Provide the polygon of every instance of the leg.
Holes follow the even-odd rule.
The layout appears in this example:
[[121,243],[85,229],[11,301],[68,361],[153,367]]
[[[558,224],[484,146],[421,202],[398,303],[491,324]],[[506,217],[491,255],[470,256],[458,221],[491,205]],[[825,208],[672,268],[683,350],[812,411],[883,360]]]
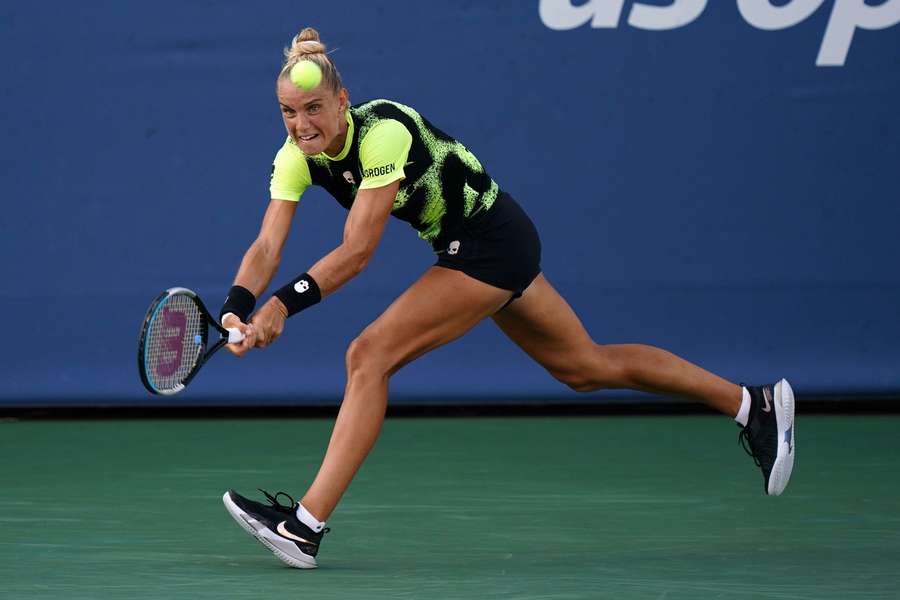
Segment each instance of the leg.
[[573,310],[541,274],[528,288],[523,295],[493,317],[498,326],[517,344],[556,378],[577,391],[584,392],[605,388],[632,389],[695,398],[732,417],[737,414],[742,398],[741,388],[666,351],[650,346],[634,344],[614,345],[598,345],[591,339]]
[[302,505],[320,520],[327,520],[365,458],[373,446],[382,426],[387,400],[389,377],[403,366],[425,353],[457,338],[485,318],[496,312],[510,298],[510,292],[480,282],[458,271],[433,266],[404,293],[350,345],[346,356],[348,377],[344,397],[322,465],[312,485],[302,499]]

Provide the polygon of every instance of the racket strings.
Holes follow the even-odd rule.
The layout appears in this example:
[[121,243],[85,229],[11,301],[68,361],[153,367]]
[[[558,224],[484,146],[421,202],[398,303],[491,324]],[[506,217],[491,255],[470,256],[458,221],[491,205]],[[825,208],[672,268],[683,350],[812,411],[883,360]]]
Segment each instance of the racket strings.
[[152,385],[159,391],[171,390],[180,386],[191,373],[203,353],[205,344],[204,337],[206,322],[199,308],[190,296],[176,294],[166,298],[157,309],[150,325],[145,344],[145,366],[147,375]]

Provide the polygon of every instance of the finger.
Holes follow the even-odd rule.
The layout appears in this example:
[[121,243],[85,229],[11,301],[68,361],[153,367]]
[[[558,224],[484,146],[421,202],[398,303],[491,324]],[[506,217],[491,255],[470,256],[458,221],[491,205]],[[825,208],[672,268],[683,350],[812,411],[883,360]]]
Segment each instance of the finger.
[[258,329],[257,334],[257,338],[255,344],[256,347],[260,348],[264,348],[271,344],[274,339],[272,330],[269,328],[262,329]]
[[245,328],[244,333],[245,337],[240,344],[241,349],[245,352],[250,350],[254,345],[257,334],[256,328],[250,325]]
[[247,352],[246,351],[239,342],[235,344],[228,344],[225,346],[228,351],[238,357],[240,357]]
[[222,326],[226,328],[237,328],[243,332],[243,329],[246,325],[237,316],[232,313],[226,315],[224,319],[221,322]]
[[241,333],[244,337],[245,338],[250,334],[252,330],[252,326],[248,324],[242,323],[240,323],[237,327]]
[[247,341],[247,337],[246,333],[243,338],[239,341],[231,343],[226,343],[226,348],[232,351],[234,351],[245,346]]
[[237,328],[244,336],[242,340],[238,342],[226,344],[226,348],[234,355],[240,357],[252,348],[252,340],[255,330],[252,326],[244,323],[238,319],[230,317],[222,321],[228,321],[229,325]]

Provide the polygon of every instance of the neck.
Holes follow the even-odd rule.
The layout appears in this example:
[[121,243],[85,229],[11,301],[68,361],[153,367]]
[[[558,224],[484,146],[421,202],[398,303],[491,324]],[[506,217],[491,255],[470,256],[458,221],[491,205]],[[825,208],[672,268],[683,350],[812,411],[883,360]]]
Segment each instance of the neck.
[[339,132],[336,136],[333,141],[325,151],[328,156],[337,156],[342,150],[346,141],[349,127],[346,118],[342,118]]

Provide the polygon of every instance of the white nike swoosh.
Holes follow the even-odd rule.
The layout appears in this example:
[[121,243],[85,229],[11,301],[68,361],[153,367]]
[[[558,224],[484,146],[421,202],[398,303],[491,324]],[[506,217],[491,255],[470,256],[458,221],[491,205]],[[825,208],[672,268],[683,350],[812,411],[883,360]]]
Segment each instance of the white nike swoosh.
[[277,525],[276,529],[278,534],[282,536],[302,543],[313,544],[313,543],[292,533],[286,529],[284,520]]
[[414,164],[415,161],[410,161],[406,162],[404,166],[408,166]]
[[767,388],[763,388],[763,394],[765,402],[765,406],[763,407],[763,411],[766,412],[771,412],[771,407],[769,401],[769,396]]

